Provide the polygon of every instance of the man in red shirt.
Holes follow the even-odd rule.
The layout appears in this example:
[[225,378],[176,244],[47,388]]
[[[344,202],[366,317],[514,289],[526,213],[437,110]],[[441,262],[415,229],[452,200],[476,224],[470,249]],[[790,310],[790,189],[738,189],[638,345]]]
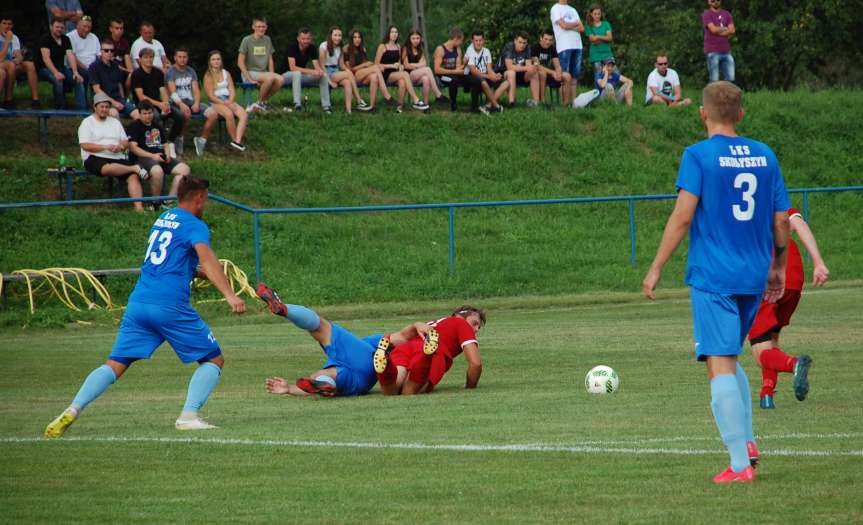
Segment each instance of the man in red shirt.
[[[808,371],[812,362],[811,357],[805,354],[797,357],[787,355],[779,347],[779,335],[782,328],[788,325],[799,301],[805,280],[802,257],[795,242],[789,238],[785,293],[775,304],[762,301],[749,335],[753,355],[762,368],[762,386],[760,394],[760,408],[765,409],[775,409],[774,396],[779,373],[794,373],[795,397],[802,402],[809,392]],[[824,263],[813,234],[801,214],[795,208],[788,209],[791,232],[796,234],[813,259],[813,285],[817,287],[825,283],[829,276],[829,271]]]
[[373,356],[373,362],[380,386],[384,395],[411,395],[421,393],[431,393],[452,365],[454,359],[463,352],[468,362],[468,367],[465,388],[476,388],[482,372],[482,364],[476,334],[485,324],[487,318],[482,310],[468,305],[463,305],[455,310],[451,316],[429,323],[432,329],[427,337],[416,337],[393,348],[388,337],[381,340]]

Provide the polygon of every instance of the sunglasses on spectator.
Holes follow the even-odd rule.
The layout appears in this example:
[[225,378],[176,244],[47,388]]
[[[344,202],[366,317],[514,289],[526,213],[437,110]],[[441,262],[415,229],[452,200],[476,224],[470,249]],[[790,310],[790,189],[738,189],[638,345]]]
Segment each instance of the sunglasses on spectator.
[[101,50],[104,52],[110,53],[114,53],[115,49],[113,48],[102,48]]
[[668,62],[657,62],[656,65],[659,66],[667,66],[668,64]]

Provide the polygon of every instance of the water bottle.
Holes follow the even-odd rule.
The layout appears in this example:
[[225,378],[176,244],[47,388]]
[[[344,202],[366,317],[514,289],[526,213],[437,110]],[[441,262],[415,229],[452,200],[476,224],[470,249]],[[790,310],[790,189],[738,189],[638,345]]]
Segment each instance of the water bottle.
[[61,153],[59,157],[59,166],[58,171],[62,173],[66,171],[67,170],[66,161],[66,157],[64,153]]

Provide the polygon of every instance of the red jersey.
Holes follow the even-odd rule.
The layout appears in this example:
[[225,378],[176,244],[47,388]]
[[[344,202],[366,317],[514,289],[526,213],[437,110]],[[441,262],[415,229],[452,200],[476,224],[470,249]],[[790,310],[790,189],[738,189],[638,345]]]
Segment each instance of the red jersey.
[[475,332],[465,318],[458,316],[450,316],[430,323],[437,331],[439,335],[438,351],[433,356],[429,376],[429,382],[433,385],[437,385],[446,372],[451,368],[454,358],[462,353],[464,346],[471,344],[478,344]]
[[[805,280],[804,270],[802,258],[798,247],[796,243],[793,239],[789,239],[788,248],[788,256],[786,270],[786,283],[785,288],[788,290],[802,290]],[[795,216],[802,217],[799,211],[793,208],[788,209],[789,219]]]

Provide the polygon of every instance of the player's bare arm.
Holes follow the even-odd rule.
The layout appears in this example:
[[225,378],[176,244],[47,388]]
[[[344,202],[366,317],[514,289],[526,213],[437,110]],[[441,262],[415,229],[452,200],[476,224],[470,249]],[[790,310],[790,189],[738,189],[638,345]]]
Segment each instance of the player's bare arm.
[[813,233],[804,219],[800,215],[796,215],[790,218],[790,228],[792,232],[796,234],[811,256],[813,263],[813,279],[812,284],[817,287],[822,285],[828,280],[830,273],[822,257]]
[[241,313],[245,312],[246,306],[244,301],[235,294],[230,285],[213,250],[204,243],[196,243],[194,246],[199,258],[200,266],[207,278],[223,295],[231,307],[233,313]]
[[642,283],[644,294],[650,301],[655,299],[654,291],[661,277],[662,269],[687,233],[695,213],[699,200],[697,196],[685,190],[680,190],[674,209],[667,222],[659,248],[652,264]]
[[406,327],[401,330],[390,335],[390,341],[393,346],[398,346],[416,337],[425,337],[429,332],[430,327],[426,323],[416,322]]
[[790,228],[787,211],[783,211],[774,213],[774,255],[768,275],[767,288],[764,294],[764,300],[774,303],[780,299],[784,293],[785,287],[786,268],[788,255],[787,250]]
[[470,343],[464,347],[463,352],[468,364],[466,375],[465,389],[472,389],[477,387],[482,371],[482,363],[478,345],[475,343]]

